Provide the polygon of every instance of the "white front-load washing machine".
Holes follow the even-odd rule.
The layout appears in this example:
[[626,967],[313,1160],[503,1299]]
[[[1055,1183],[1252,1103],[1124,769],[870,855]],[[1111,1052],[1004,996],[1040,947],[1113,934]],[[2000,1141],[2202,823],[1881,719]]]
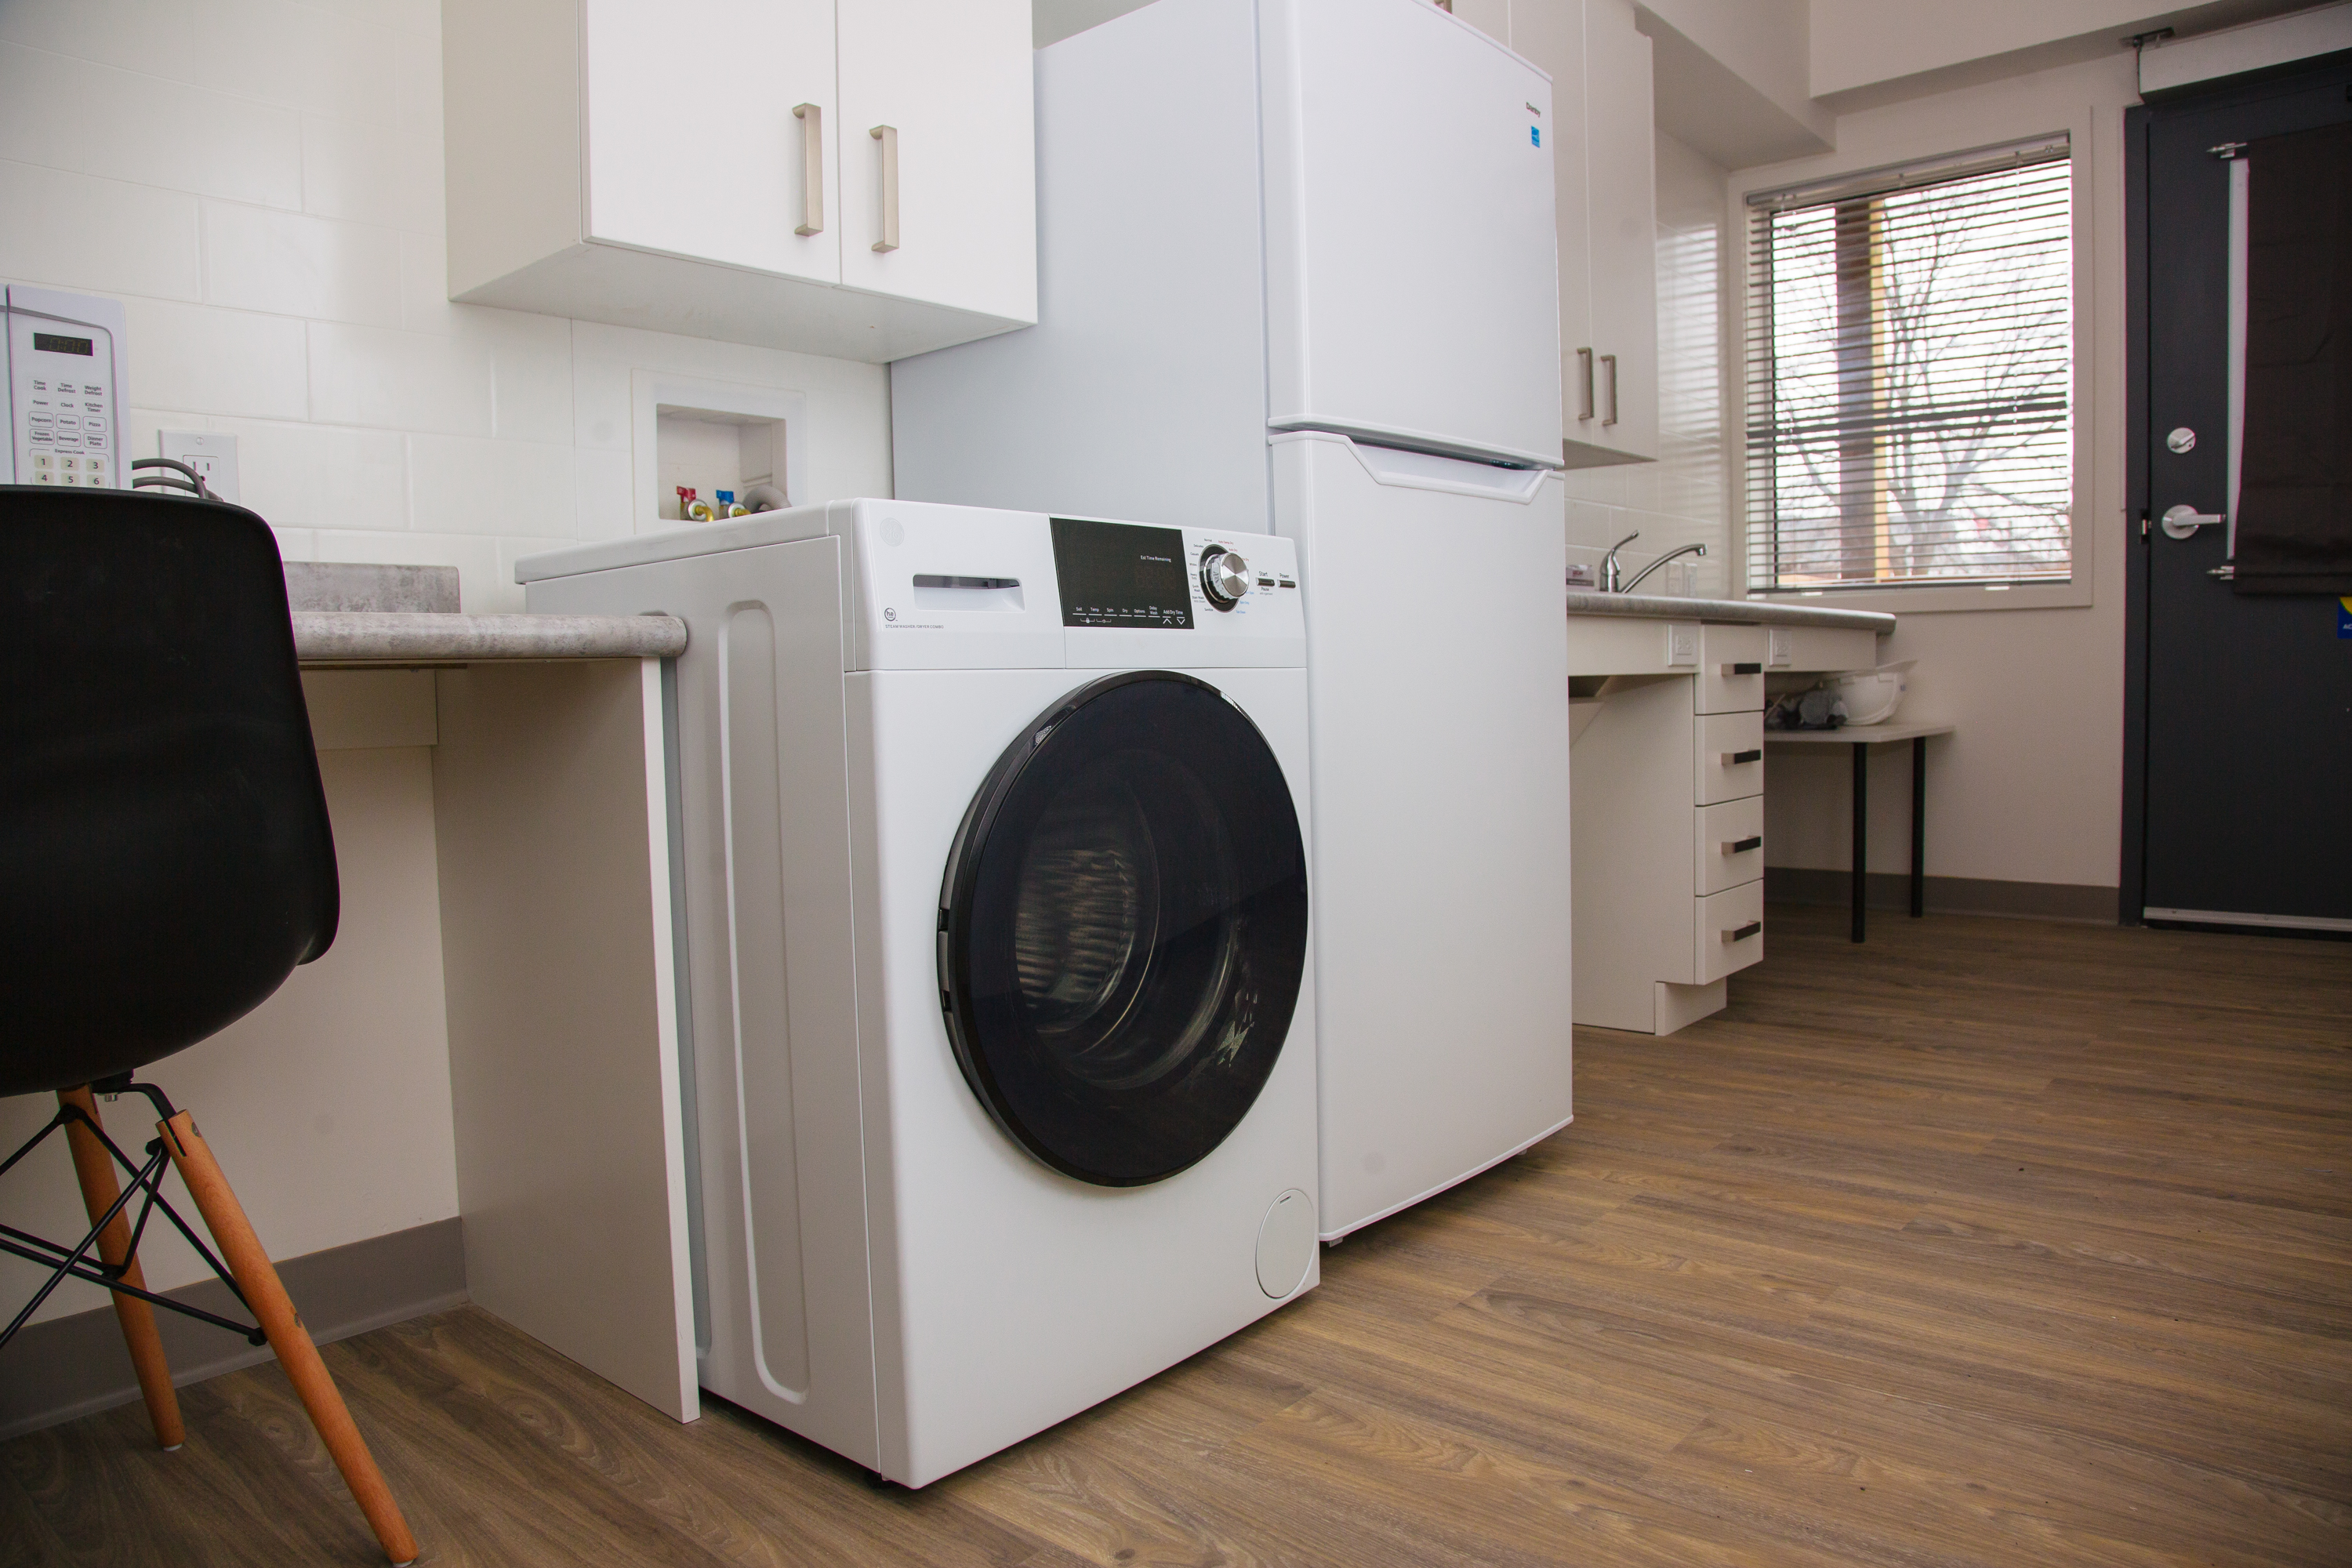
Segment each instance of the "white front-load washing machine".
[[859,499],[573,548],[519,563],[532,611],[675,614],[690,628],[669,700],[678,932],[697,1332],[702,1385],[898,1481],[920,1487],[1130,1386],[1255,1321],[1317,1283],[1317,1096],[1307,873],[1307,728],[1304,626],[1291,542],[1275,537]]

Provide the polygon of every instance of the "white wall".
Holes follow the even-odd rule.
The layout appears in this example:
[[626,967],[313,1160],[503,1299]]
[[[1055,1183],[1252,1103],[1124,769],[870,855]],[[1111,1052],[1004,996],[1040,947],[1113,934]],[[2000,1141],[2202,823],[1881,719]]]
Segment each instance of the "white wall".
[[[239,437],[244,501],[275,526],[288,558],[456,564],[468,611],[520,608],[510,564],[520,553],[633,531],[630,373],[639,367],[806,394],[806,500],[890,492],[887,379],[882,367],[448,303],[445,287],[438,0],[4,0],[0,31],[0,279],[121,298],[129,316],[128,456],[153,455],[159,427],[215,428]],[[268,1248],[289,1257],[446,1217],[457,1212],[432,827],[430,752],[378,739],[366,749],[322,754],[343,882],[343,923],[334,948],[244,1022],[155,1068],[153,1078],[196,1111]],[[63,1150],[10,1173],[0,1216],[61,1235],[81,1212]],[[145,1246],[150,1281],[183,1284],[202,1266],[174,1238]],[[12,1147],[47,1114],[40,1101],[0,1101],[0,1137]],[[95,1288],[68,1286],[43,1316],[102,1304]],[[30,1270],[0,1259],[0,1300]],[[132,1101],[114,1116],[142,1142]]]
[[1591,564],[1597,581],[1608,546],[1638,529],[1642,537],[1619,553],[1629,576],[1666,552],[1694,542],[1707,544],[1706,557],[1671,563],[1643,584],[1643,592],[1664,591],[1667,575],[1687,562],[1690,573],[1672,591],[1727,597],[1731,584],[1721,359],[1726,173],[1706,158],[1661,132],[1656,142],[1660,461],[1572,470],[1564,476],[1570,561]]
[[[1885,659],[1919,658],[1905,715],[1955,722],[1957,737],[1931,743],[1927,867],[1930,875],[2095,887],[2117,885],[2122,755],[2125,521],[2124,457],[2125,356],[2122,111],[2137,100],[2133,57],[2125,53],[1839,117],[1836,153],[1737,175],[1729,205],[1737,222],[1741,191],[2075,127],[2078,351],[2086,360],[2076,412],[2076,549],[2090,603],[2076,607],[1932,612],[1910,610],[1898,591],[1883,601],[1901,617],[1898,631],[1882,645]],[[1841,868],[1850,865],[1845,758],[1785,759],[1772,756],[1766,838],[1771,865]],[[1878,754],[1873,775],[1872,869],[1907,868],[1907,752],[1893,748]]]

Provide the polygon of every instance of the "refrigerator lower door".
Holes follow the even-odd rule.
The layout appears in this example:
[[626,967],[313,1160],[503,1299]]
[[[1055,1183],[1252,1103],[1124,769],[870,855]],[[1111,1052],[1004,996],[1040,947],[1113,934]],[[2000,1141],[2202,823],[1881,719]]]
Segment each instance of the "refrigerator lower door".
[[1557,467],[1561,456],[1551,85],[1545,74],[1474,27],[1419,0],[1265,0],[1261,14],[1265,146],[1269,425],[1276,429],[1331,429],[1392,445]]
[[1307,624],[1314,807],[1313,889],[1321,1089],[1323,1235],[1338,1237],[1459,1182],[1554,1131],[1571,1117],[1569,752],[1561,489],[1554,477],[1362,448],[1335,435],[1276,436],[1273,461],[1277,530],[1297,541]]

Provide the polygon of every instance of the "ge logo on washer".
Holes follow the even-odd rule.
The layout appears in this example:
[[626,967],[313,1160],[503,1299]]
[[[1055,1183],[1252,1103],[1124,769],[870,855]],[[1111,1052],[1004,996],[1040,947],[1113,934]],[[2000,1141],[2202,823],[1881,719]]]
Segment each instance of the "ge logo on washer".
[[885,620],[896,622],[896,608],[886,607],[884,613]]

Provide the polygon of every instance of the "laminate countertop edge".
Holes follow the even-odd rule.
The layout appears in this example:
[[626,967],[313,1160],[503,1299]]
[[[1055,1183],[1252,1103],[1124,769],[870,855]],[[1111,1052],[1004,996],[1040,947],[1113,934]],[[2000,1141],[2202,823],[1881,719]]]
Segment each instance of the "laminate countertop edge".
[[1596,591],[1573,591],[1566,595],[1566,607],[1569,616],[1617,617],[1805,626],[1890,633],[1895,628],[1896,617],[1887,613],[1822,607],[1812,607],[1759,601],[1727,601],[1631,594],[1606,594]]
[[685,649],[688,637],[685,623],[671,616],[482,615],[296,610],[290,615],[299,662],[306,666],[455,664],[499,660],[553,660],[676,657]]

